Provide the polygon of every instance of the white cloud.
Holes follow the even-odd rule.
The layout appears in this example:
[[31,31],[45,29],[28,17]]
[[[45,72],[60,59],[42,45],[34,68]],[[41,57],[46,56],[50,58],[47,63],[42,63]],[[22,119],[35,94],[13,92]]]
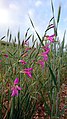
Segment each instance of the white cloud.
[[0,0],[0,8],[5,8],[3,9],[7,8],[7,10],[10,2],[10,0]]
[[8,22],[9,17],[8,16],[8,11],[5,9],[0,9],[0,24],[7,24]]
[[41,5],[42,5],[42,1],[41,0],[37,0],[35,3],[35,6],[38,7]]
[[19,10],[19,7],[16,5],[12,3],[10,5],[9,3],[9,8],[13,10]]

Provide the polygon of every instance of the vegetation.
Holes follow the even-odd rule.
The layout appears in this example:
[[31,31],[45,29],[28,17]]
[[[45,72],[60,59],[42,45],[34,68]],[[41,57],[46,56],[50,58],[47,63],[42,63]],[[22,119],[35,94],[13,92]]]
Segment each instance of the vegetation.
[[[33,28],[34,28],[37,38],[33,35],[32,34],[28,36],[28,31],[29,33],[30,28],[28,28],[25,35],[24,39],[21,44],[20,41],[21,41],[20,36],[20,32],[18,32],[17,38],[13,39],[12,36],[8,28],[7,35],[7,42],[3,41],[1,41],[5,36],[0,40],[0,119],[34,119],[36,114],[37,109],[37,105],[40,104],[43,106],[43,109],[45,113],[44,118],[49,119],[58,119],[62,118],[62,115],[65,114],[65,110],[67,109],[66,102],[65,103],[64,108],[63,106],[60,110],[61,100],[61,90],[62,84],[66,84],[66,80],[67,74],[66,75],[67,63],[67,48],[64,43],[65,43],[65,36],[66,32],[65,30],[64,34],[61,44],[58,37],[58,33],[57,31],[60,18],[61,6],[60,7],[59,5],[57,21],[55,18],[54,13],[54,7],[52,1],[51,3],[53,16],[50,20],[47,28],[45,32],[43,37],[40,37],[40,36],[36,30],[34,25],[30,17],[29,18]],[[48,32],[49,30],[53,30],[53,34],[49,35],[48,36]],[[32,46],[29,46],[29,43],[31,39],[32,41]],[[18,43],[16,44],[17,39],[18,39]]]

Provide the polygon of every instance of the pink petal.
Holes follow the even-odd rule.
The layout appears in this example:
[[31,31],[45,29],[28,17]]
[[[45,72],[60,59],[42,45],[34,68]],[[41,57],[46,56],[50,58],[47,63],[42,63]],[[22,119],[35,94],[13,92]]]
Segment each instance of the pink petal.
[[47,39],[51,41],[49,42],[54,42],[54,38],[55,34],[54,34],[50,36],[46,36]]
[[15,87],[13,91],[12,89],[12,95],[10,96],[18,96],[18,91]]
[[47,52],[43,52],[42,51],[41,56],[43,56],[47,55]]
[[13,89],[11,96],[15,96],[15,93]]
[[53,38],[49,36],[48,40],[50,40],[50,42],[54,42],[54,38]]
[[28,46],[29,44],[29,40],[28,42],[27,40],[23,43]]
[[15,87],[19,90],[22,90],[22,88],[18,86]]
[[27,71],[23,72],[26,74],[31,78],[32,78],[31,72]]
[[14,90],[15,87],[12,87],[11,90]]
[[46,55],[43,57],[45,61],[48,61],[48,56]]
[[28,75],[31,79],[32,77],[31,73],[30,72]]
[[54,37],[56,35],[54,34],[49,37]]
[[14,85],[18,84],[19,83],[19,79],[17,77],[14,81]]
[[44,49],[46,54],[48,54],[50,52],[50,48],[49,47],[48,48],[49,44],[45,44],[47,45],[42,48]]
[[30,71],[34,69],[32,68],[28,68],[24,69],[24,71]]
[[8,54],[4,54],[5,57],[8,58]]
[[19,60],[20,63],[25,64],[27,63],[23,60]]
[[40,60],[37,62],[42,66],[40,67],[44,68],[44,61]]
[[26,48],[25,51],[31,50],[31,48]]

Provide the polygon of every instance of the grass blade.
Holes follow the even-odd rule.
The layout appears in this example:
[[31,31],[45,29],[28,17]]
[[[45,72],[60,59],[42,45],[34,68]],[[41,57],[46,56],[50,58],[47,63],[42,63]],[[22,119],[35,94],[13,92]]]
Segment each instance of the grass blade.
[[34,29],[37,36],[38,36],[39,40],[42,45],[43,46],[44,46],[43,42],[41,38],[36,30],[32,21],[30,17],[29,18],[31,23]]
[[57,88],[57,83],[56,78],[50,66],[48,65],[52,78],[52,79],[54,82],[54,83],[56,86]]
[[63,54],[64,45],[65,41],[65,37],[66,31],[64,33],[62,44],[61,49],[61,58]]
[[51,0],[51,4],[53,16],[54,18],[54,10],[53,1]]
[[57,26],[58,24],[60,19],[61,7],[62,6],[59,6],[58,13],[57,22]]
[[2,40],[6,37],[4,35],[0,40]]
[[28,32],[30,28],[28,28],[25,34],[25,40],[27,38]]

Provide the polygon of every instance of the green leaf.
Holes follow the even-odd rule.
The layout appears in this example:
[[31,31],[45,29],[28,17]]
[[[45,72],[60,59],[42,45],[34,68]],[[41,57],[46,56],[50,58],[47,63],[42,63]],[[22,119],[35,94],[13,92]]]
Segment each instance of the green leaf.
[[4,35],[0,40],[2,40],[6,37]]
[[55,85],[57,86],[57,83],[56,78],[50,66],[48,65],[52,78],[52,80],[53,80]]
[[10,43],[12,36],[12,35],[10,32],[9,41]]
[[35,41],[34,40],[32,48],[34,48],[35,44],[37,40],[36,38]]
[[53,16],[54,18],[54,10],[53,1],[51,0],[51,4]]
[[13,119],[14,115],[15,107],[15,97],[12,98],[12,103],[10,112],[9,119]]
[[18,49],[17,49],[13,52],[13,56],[17,53]]
[[48,104],[47,103],[47,102],[44,97],[42,93],[42,91],[40,91],[41,96],[44,103],[44,107],[47,114],[50,115],[51,115],[51,110]]
[[59,6],[58,13],[57,22],[57,26],[58,24],[60,19],[61,7],[62,6]]
[[25,34],[25,40],[27,38],[28,32],[30,28],[28,28]]
[[63,54],[64,45],[65,41],[65,38],[66,30],[65,30],[62,43],[61,50],[61,58]]
[[33,106],[32,104],[32,110],[30,115],[30,119],[31,119],[31,118],[33,115],[36,109],[36,101]]
[[47,114],[51,116],[51,110],[44,97],[41,91],[40,91],[42,98],[44,102],[44,107]]
[[49,23],[54,19],[54,15],[50,20]]
[[32,42],[34,42],[34,35],[32,35]]
[[6,51],[12,56],[13,56],[13,53],[9,52],[11,51]]
[[47,114],[50,115],[51,115],[51,111],[50,108],[46,102],[45,100],[44,105],[45,109]]
[[46,32],[51,29],[55,27],[53,26],[48,26],[45,32]]
[[42,46],[44,46],[43,42],[36,30],[35,31],[40,41]]
[[17,35],[18,39],[18,45],[20,45],[20,32],[18,30],[18,37]]
[[35,31],[36,35],[37,35],[42,46],[44,46],[43,42],[41,38],[36,30],[32,21],[30,17],[29,18],[31,23]]
[[14,40],[16,43],[16,36]]
[[7,39],[9,35],[9,30],[8,28],[7,35]]
[[32,34],[24,41],[26,42],[31,38]]

